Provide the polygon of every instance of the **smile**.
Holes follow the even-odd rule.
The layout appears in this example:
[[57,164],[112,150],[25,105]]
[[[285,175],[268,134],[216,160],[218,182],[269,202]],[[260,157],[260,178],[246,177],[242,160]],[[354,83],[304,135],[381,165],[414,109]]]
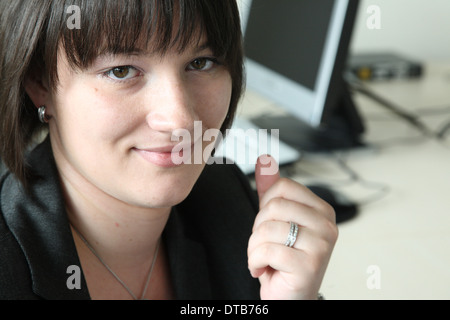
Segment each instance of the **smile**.
[[[173,158],[173,153],[171,148],[168,152],[167,148],[151,150],[146,150],[134,148],[133,151],[137,152],[143,159],[149,162],[154,165],[164,168],[171,168],[180,166],[181,164],[174,163]],[[183,150],[181,150],[176,154],[181,157],[183,156]]]
[[147,149],[133,148],[133,150],[141,156],[145,160],[156,166],[164,168],[169,168],[178,167],[182,165],[177,159],[183,159],[185,151],[189,151],[193,149],[194,145],[187,145],[183,147],[178,146],[169,146],[158,148],[151,148]]

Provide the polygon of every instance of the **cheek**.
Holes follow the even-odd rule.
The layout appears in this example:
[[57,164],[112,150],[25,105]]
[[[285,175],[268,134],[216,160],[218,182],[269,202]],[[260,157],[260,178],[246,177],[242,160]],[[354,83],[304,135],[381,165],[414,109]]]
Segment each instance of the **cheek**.
[[98,139],[106,140],[111,139],[126,132],[130,128],[129,119],[125,111],[126,106],[118,95],[109,95],[97,88],[87,85],[79,84],[61,93],[58,100],[56,114],[59,131],[76,135],[78,139],[87,139],[91,141]]
[[203,121],[208,128],[214,128],[219,129],[227,116],[231,100],[232,86],[231,78],[228,75],[219,81],[214,82],[206,88],[197,91],[197,96],[199,100],[197,103],[198,108],[197,112],[201,121]]

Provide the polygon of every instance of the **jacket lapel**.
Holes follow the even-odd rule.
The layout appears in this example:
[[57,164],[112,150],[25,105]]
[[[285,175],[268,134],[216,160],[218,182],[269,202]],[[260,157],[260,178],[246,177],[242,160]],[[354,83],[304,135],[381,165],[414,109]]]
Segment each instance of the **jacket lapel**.
[[42,298],[51,300],[70,299],[89,299],[89,293],[82,272],[80,272],[78,281],[81,285],[80,289],[68,287],[67,282],[72,273],[73,266],[81,268],[66,212],[60,187],[57,182],[58,178],[52,155],[49,139],[36,148],[29,159],[32,168],[40,168],[41,175],[35,176],[29,191],[25,191],[20,183],[11,175],[7,177],[3,185],[1,198],[4,199],[1,210],[4,214],[5,220],[21,247],[30,268],[33,291]]
[[181,300],[185,300],[189,299],[196,300],[207,300],[212,298],[206,253],[203,245],[199,242],[188,235],[188,230],[185,230],[184,225],[181,220],[184,213],[176,207],[174,207],[163,235],[167,248],[170,268],[176,299]]

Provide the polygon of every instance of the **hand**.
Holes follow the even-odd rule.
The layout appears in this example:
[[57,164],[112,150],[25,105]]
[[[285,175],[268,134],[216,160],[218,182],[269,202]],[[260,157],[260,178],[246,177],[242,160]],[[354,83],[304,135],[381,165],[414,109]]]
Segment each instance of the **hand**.
[[[284,299],[316,299],[333,249],[338,235],[338,231],[335,221],[335,214],[333,208],[307,188],[291,180],[280,177],[278,168],[272,171],[273,175],[263,175],[262,170],[268,166],[263,165],[275,160],[268,156],[262,156],[257,160],[255,176],[260,205],[260,211],[256,217],[248,248],[248,265],[252,276],[259,279],[261,286],[261,299]],[[293,247],[289,248],[285,244],[290,228],[290,221],[297,223],[299,227],[297,239]],[[272,162],[272,166],[276,163]]]

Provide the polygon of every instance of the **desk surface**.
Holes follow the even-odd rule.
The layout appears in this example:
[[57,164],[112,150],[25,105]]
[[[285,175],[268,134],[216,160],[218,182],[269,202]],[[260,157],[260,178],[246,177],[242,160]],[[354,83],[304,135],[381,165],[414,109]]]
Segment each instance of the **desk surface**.
[[[368,98],[357,94],[354,98],[366,122],[367,127],[364,139],[367,143],[367,148],[332,154],[305,154],[302,160],[285,170],[284,174],[304,184],[326,183],[350,199],[361,204],[358,216],[349,221],[339,224],[340,235],[321,289],[327,299],[450,299],[450,129],[447,140],[439,141],[424,137],[419,131]],[[370,84],[371,89],[410,112],[417,113],[430,129],[437,131],[450,121],[450,63],[428,64],[424,77],[417,80],[401,80]],[[248,117],[275,110],[277,106],[249,90],[240,106],[239,112],[241,116]]]

